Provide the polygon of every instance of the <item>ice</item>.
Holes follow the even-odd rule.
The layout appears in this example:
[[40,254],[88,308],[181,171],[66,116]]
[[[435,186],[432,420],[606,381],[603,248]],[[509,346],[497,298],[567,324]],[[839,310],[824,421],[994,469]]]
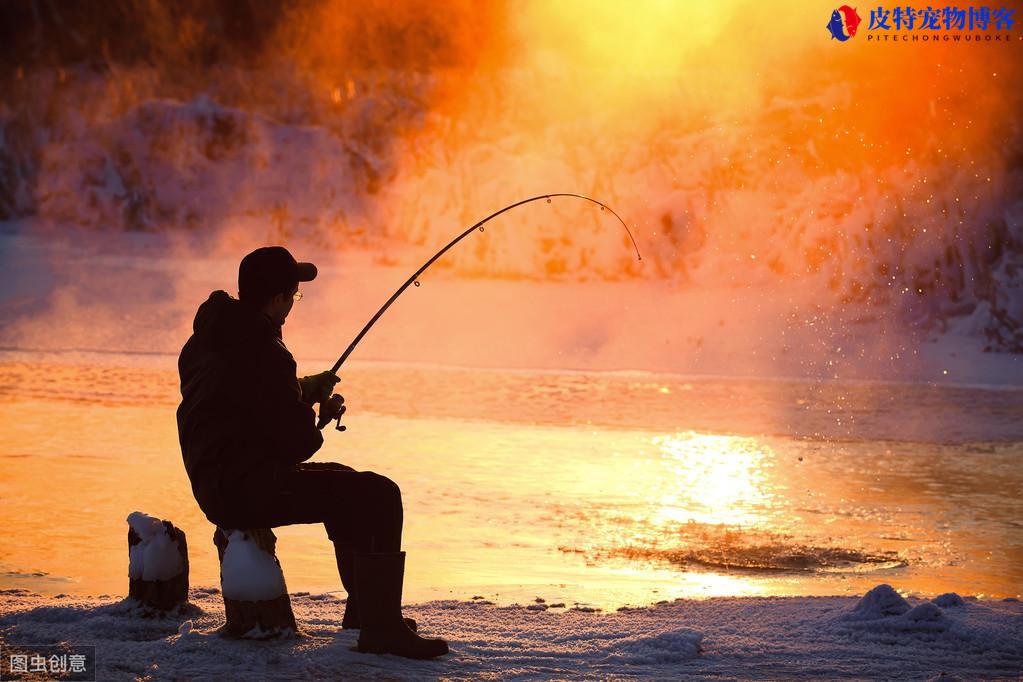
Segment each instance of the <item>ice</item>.
[[136,511],[127,516],[128,525],[141,537],[141,542],[129,548],[129,578],[148,580],[167,580],[179,574],[183,569],[181,556],[177,541],[170,538],[162,521],[146,514]]
[[228,542],[221,568],[222,583],[224,598],[243,601],[263,601],[275,599],[284,593],[285,587],[282,571],[273,556],[262,550],[240,530],[233,530],[228,535]]

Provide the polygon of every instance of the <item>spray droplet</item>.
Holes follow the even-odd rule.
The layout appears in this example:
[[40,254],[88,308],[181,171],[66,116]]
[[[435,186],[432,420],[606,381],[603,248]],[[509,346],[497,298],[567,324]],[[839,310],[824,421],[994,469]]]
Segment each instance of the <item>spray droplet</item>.
[[606,210],[605,209],[605,208],[602,204],[600,207],[601,212],[602,211]]
[[547,200],[546,200],[548,204],[552,203],[552,201],[550,197],[547,197]]
[[417,280],[414,281],[414,286],[419,287],[420,287],[420,282]]
[[481,226],[478,228],[480,232],[484,232],[485,230],[483,226]]

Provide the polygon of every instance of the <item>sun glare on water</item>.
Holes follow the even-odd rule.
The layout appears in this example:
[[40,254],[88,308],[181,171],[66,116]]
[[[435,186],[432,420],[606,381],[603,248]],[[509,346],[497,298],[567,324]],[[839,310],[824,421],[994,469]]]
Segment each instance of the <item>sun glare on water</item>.
[[768,470],[772,465],[772,453],[755,439],[713,434],[687,433],[655,437],[652,442],[659,447],[670,475],[659,497],[659,508],[651,521],[660,526],[691,522],[710,524],[753,526],[764,521],[763,509],[771,505],[773,494],[768,488]]

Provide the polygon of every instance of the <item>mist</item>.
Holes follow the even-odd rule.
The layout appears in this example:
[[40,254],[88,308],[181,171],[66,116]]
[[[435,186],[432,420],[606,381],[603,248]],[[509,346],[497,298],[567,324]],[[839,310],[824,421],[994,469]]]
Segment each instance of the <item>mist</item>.
[[[326,262],[371,264],[340,271],[324,293],[334,299],[355,290],[350,273],[358,273],[368,302],[333,306],[371,312],[402,278],[463,228],[513,200],[550,192],[581,192],[612,205],[632,226],[644,258],[637,262],[624,230],[590,204],[568,200],[534,204],[503,216],[439,261],[428,276],[458,291],[511,291],[500,328],[523,330],[512,348],[496,330],[482,336],[452,313],[443,349],[418,359],[519,366],[524,335],[537,340],[531,364],[837,376],[884,375],[926,344],[954,333],[974,339],[979,351],[1019,353],[1023,346],[1020,269],[1023,264],[1023,140],[1018,118],[1023,81],[1016,43],[872,45],[865,35],[840,46],[828,41],[820,15],[800,6],[729,2],[711,11],[652,1],[631,4],[628,14],[590,3],[359,3],[190,2],[173,11],[159,2],[112,3],[95,12],[56,2],[6,6],[3,85],[0,216],[30,221],[30,231],[112,250],[111,234],[153,235],[171,261],[215,256],[228,263],[264,243],[284,243]],[[55,275],[45,304],[16,306],[8,340],[40,337],[25,330],[67,327],[73,309],[101,327],[103,305],[118,312],[123,303],[87,296],[89,273],[70,281]],[[170,308],[182,333],[204,292],[170,275],[146,304]],[[424,294],[415,330],[446,320],[444,296]],[[486,301],[460,294],[468,315],[487,315]],[[234,289],[232,268],[224,264],[219,288]],[[371,357],[412,357],[383,348]],[[49,269],[67,271],[58,254]]]

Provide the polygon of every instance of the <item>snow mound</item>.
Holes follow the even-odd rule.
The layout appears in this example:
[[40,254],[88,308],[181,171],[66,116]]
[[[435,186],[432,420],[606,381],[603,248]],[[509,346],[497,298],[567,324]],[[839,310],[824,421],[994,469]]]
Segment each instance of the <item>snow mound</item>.
[[940,607],[931,602],[923,602],[904,614],[903,619],[908,622],[912,622],[916,623],[923,622],[935,622],[943,619],[943,612]]
[[890,586],[885,583],[874,588],[863,597],[854,609],[842,618],[846,621],[852,621],[850,627],[858,630],[877,640],[889,643],[896,643],[900,637],[946,632],[952,626],[952,621],[945,617],[942,608],[929,601],[923,602],[913,607]]
[[938,596],[931,600],[933,604],[943,608],[954,607],[959,607],[964,605],[964,600],[957,594],[953,592],[949,592]]
[[272,556],[260,548],[240,530],[233,530],[228,535],[228,542],[221,568],[223,594],[225,598],[242,601],[264,601],[276,598],[285,593],[284,578],[279,565]]
[[137,511],[130,514],[127,518],[128,525],[141,537],[141,542],[129,548],[129,577],[133,579],[151,580],[167,580],[179,574],[183,569],[181,556],[177,541],[169,537],[161,520]]
[[672,629],[653,635],[641,635],[620,640],[606,648],[606,660],[633,665],[677,663],[698,657],[701,651],[702,634],[686,629]]
[[992,667],[1005,671],[1014,670],[1023,664],[1023,650],[1019,647],[1023,636],[1019,624],[1007,630],[993,627],[987,617],[993,610],[987,605],[969,609],[957,595],[942,595],[941,601],[954,606],[957,599],[959,604],[954,617],[945,612],[942,607],[932,601],[922,601],[912,607],[887,585],[882,585],[870,591],[850,613],[839,619],[837,625],[855,640],[872,646],[880,652],[878,645],[904,650],[918,648],[932,653],[936,664],[941,661],[939,672],[945,673],[957,667],[956,660],[968,655],[987,660]]
[[865,595],[860,600],[852,611],[844,616],[844,620],[874,620],[904,614],[911,608],[908,602],[902,597],[889,584],[881,584],[871,590]]

